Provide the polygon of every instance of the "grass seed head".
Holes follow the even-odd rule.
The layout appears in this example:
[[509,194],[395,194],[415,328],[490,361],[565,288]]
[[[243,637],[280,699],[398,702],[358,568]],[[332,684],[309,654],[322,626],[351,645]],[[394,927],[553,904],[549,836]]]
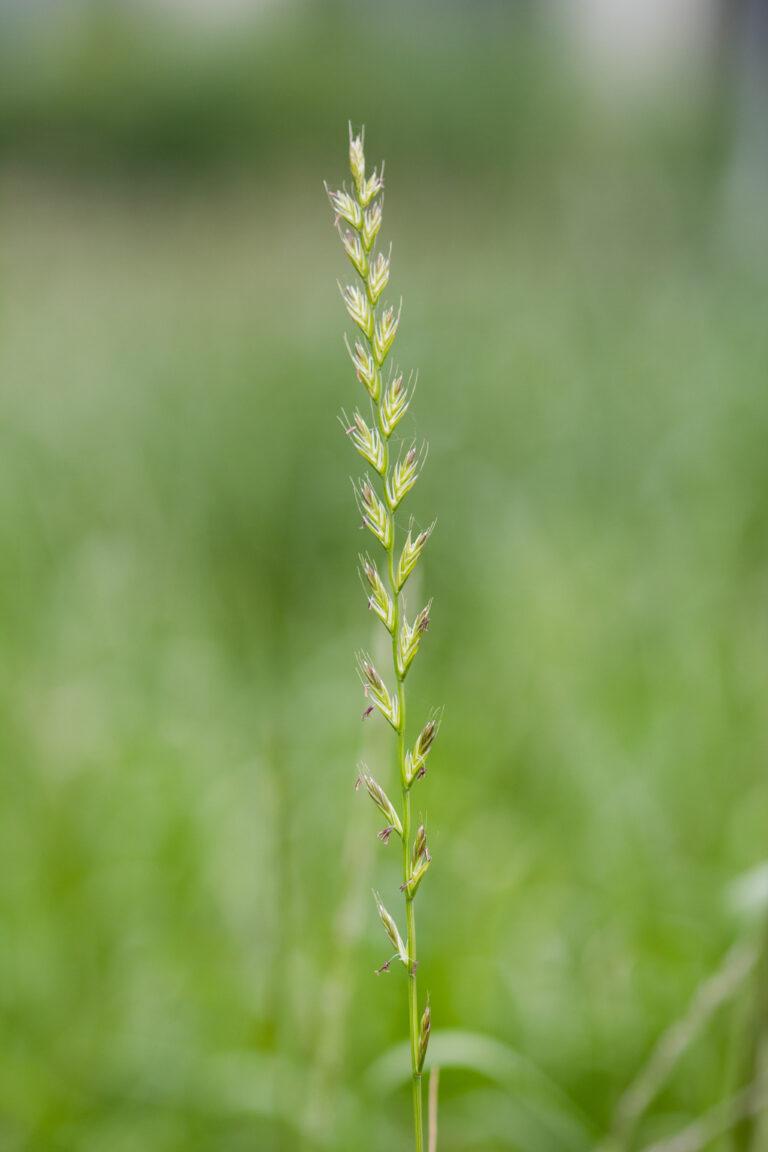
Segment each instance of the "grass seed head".
[[[429,625],[430,601],[409,624],[402,600],[402,589],[419,560],[435,524],[417,533],[412,519],[397,557],[395,513],[418,479],[426,457],[426,444],[419,450],[411,443],[395,460],[389,446],[391,437],[408,409],[414,393],[413,377],[404,385],[402,373],[394,373],[383,388],[382,368],[397,335],[402,307],[378,306],[389,280],[391,254],[373,251],[382,223],[383,167],[366,176],[363,133],[355,135],[350,126],[349,161],[354,188],[328,192],[341,242],[361,282],[339,287],[349,317],[361,334],[352,347],[346,342],[358,381],[364,385],[370,401],[370,418],[355,410],[351,421],[342,413],[345,432],[373,472],[352,485],[364,525],[375,536],[387,554],[385,578],[368,555],[360,555],[360,574],[369,604],[391,636],[396,693],[392,694],[367,654],[358,655],[359,672],[368,702],[363,718],[377,708],[397,733],[397,760],[402,790],[402,816],[385,791],[362,764],[356,787],[363,786],[388,823],[377,835],[386,845],[395,831],[403,841],[403,890],[406,895],[409,932],[405,943],[378,893],[374,893],[379,916],[395,954],[406,967],[412,982],[409,1003],[412,1072],[415,1086],[416,1150],[422,1152],[420,1080],[431,1029],[429,998],[419,1022],[412,900],[431,862],[424,825],[419,825],[411,843],[411,786],[423,773],[439,722],[433,714],[410,749],[405,749],[405,677]],[[392,956],[377,971],[389,971]]]

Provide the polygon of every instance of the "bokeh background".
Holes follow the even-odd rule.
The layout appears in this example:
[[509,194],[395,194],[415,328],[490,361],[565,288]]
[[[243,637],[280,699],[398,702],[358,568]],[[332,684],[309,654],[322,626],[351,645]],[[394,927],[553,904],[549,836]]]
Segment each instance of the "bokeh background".
[[[768,169],[765,5],[711,0],[445,3],[5,0],[0,6],[1,377],[0,522],[0,1149],[4,1152],[375,1152],[411,1146],[403,972],[373,977],[388,951],[369,890],[397,905],[398,853],[376,842],[377,813],[353,787],[360,758],[386,784],[392,773],[389,735],[374,717],[363,725],[354,651],[378,644],[355,568],[363,540],[348,478],[359,467],[335,417],[360,396],[341,339],[348,327],[335,283],[347,271],[322,185],[345,179],[348,121],[365,127],[369,163],[386,162],[384,242],[393,241],[392,299],[405,298],[395,358],[420,376],[405,435],[430,439],[428,466],[409,502],[418,523],[439,522],[422,564],[422,595],[434,595],[432,625],[408,685],[412,718],[444,705],[444,721],[416,804],[428,821],[434,864],[419,899],[421,990],[431,990],[443,1152],[570,1152],[657,1147],[704,1114],[710,1125],[683,1148],[764,1148],[758,1119],[731,1123],[762,1103],[739,1089],[760,1083],[767,1018],[763,951],[768,819]],[[646,1075],[658,1037],[682,1020]]]

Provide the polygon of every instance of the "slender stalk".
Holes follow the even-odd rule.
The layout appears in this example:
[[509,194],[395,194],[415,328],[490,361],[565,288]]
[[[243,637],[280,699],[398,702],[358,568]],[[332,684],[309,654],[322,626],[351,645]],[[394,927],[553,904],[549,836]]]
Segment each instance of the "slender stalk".
[[410,977],[409,1012],[409,1022],[411,1042],[414,1122],[415,1130],[415,1141],[417,1152],[423,1152],[423,1132],[421,1075],[418,1050],[419,1036],[419,1024],[416,973],[416,954],[415,913],[413,899],[407,899],[408,949],[412,962]]
[[[417,1152],[422,1152],[423,1142],[422,1097],[418,1047],[419,1031],[415,911],[413,896],[409,895],[407,886],[410,875],[411,809],[410,788],[407,783],[405,756],[405,728],[406,714],[404,677],[398,672],[397,641],[400,630],[400,618],[401,610],[394,569],[395,531],[393,526],[392,539],[388,559],[389,581],[395,612],[395,625],[393,633],[393,665],[397,679],[399,726],[397,737],[397,762],[398,774],[401,781],[403,818],[402,857],[403,882],[405,894],[407,931],[406,946],[409,959],[409,1025],[411,1056],[415,1144]],[[381,424],[380,407],[377,403],[377,413]],[[389,504],[389,496],[385,482],[385,491]]]
[[361,574],[370,605],[392,637],[392,669],[397,690],[393,696],[366,654],[360,653],[359,666],[366,697],[372,702],[363,717],[377,708],[394,730],[397,741],[396,766],[401,788],[402,807],[399,815],[384,790],[362,765],[359,779],[388,823],[378,838],[387,844],[393,832],[401,837],[403,885],[407,935],[404,942],[394,920],[375,893],[379,916],[395,953],[378,971],[388,971],[393,958],[401,961],[407,974],[414,1127],[416,1152],[424,1152],[421,1077],[432,1026],[428,999],[420,1019],[417,978],[415,895],[431,861],[424,825],[413,831],[411,789],[426,772],[426,763],[438,726],[435,715],[429,718],[412,749],[406,747],[406,676],[428,626],[430,603],[409,624],[403,597],[403,587],[417,563],[434,525],[417,533],[412,520],[399,550],[395,515],[404,497],[415,484],[426,456],[426,445],[418,452],[413,444],[394,455],[392,436],[410,403],[413,389],[394,373],[385,384],[382,371],[398,328],[400,313],[389,307],[377,314],[377,305],[389,278],[390,257],[376,252],[374,246],[381,224],[381,207],[378,198],[384,183],[377,171],[366,177],[362,138],[350,135],[350,163],[354,190],[328,191],[338,227],[342,220],[351,227],[339,230],[342,243],[362,283],[341,288],[346,309],[362,336],[349,351],[358,379],[367,389],[371,423],[356,409],[351,420],[343,413],[343,425],[354,446],[378,477],[373,483],[367,474],[354,488],[364,524],[385,550],[388,584],[383,581],[373,560],[361,555]]
[[431,1069],[429,1081],[429,1097],[428,1152],[437,1152],[438,1108],[439,1066],[435,1065]]

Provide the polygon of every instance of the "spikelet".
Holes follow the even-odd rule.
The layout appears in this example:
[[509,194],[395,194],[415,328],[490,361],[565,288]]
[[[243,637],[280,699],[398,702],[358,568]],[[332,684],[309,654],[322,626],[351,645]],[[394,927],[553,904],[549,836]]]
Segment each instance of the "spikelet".
[[[350,317],[358,326],[365,336],[369,339],[374,335],[375,323],[374,314],[367,296],[357,285],[340,287],[341,294]],[[378,360],[379,366],[382,361]]]
[[399,719],[400,711],[398,697],[392,697],[375,668],[368,658],[362,652],[358,658],[358,664],[366,697],[370,698],[375,706],[396,731],[399,731]]
[[367,478],[360,481],[355,490],[357,499],[363,518],[363,523],[389,552],[392,542],[393,528],[391,515],[369,482]]
[[405,787],[410,788],[414,781],[426,773],[426,761],[433,744],[439,725],[439,713],[429,719],[420,733],[413,750],[406,750],[404,761],[404,781]]
[[393,378],[385,391],[380,411],[382,430],[386,439],[390,436],[407,410],[410,402],[409,388],[403,385],[402,373]]
[[397,667],[400,677],[404,678],[413,660],[417,654],[422,635],[427,631],[430,621],[429,613],[432,602],[431,600],[419,613],[412,624],[408,623],[407,619],[403,617],[398,638],[397,659]]
[[[392,830],[395,830],[401,838],[403,834],[399,816],[391,802],[384,791],[374,778],[365,772],[361,772],[356,784],[356,788],[362,784],[377,807],[384,816]],[[361,765],[362,769],[366,765]]]
[[431,1014],[429,1000],[428,996],[426,1004],[421,1020],[419,1036],[418,1053],[418,1071],[422,1072],[425,1061],[431,1030]]
[[423,445],[420,455],[413,446],[408,450],[403,458],[398,460],[393,469],[391,478],[387,478],[386,491],[389,505],[393,510],[397,508],[417,480],[427,454],[427,446]]
[[434,521],[427,529],[413,536],[413,522],[409,527],[408,535],[402,549],[397,567],[396,584],[397,591],[400,591],[419,560],[422,551],[434,528]]
[[431,863],[432,858],[427,846],[425,825],[420,825],[417,831],[412,848],[409,874],[401,889],[407,893],[412,900],[418,888]]
[[385,469],[386,459],[384,443],[378,430],[369,426],[358,410],[355,410],[351,423],[342,411],[342,424],[355,447],[367,462],[381,475]]
[[369,606],[377,615],[390,633],[394,633],[395,621],[395,611],[393,601],[386,589],[378,570],[369,557],[360,556],[361,569],[370,590],[369,601]]
[[385,907],[378,893],[374,892],[374,896],[381,921],[385,931],[389,939],[393,946],[398,957],[404,965],[408,965],[409,959],[406,945],[401,937],[394,920]]
[[[373,351],[376,362],[381,368],[393,343],[399,324],[401,312],[401,306],[395,316],[394,308],[390,306],[384,310],[379,321],[374,321],[373,328]],[[371,333],[366,333],[369,337]]]
[[382,221],[382,213],[381,206],[378,202],[374,204],[362,214],[362,237],[364,245],[367,250],[371,249],[381,227]]
[[379,396],[381,376],[372,356],[359,342],[355,342],[355,347],[353,351],[346,336],[345,340],[350,357],[356,370],[358,380],[364,383],[372,400],[377,401]]

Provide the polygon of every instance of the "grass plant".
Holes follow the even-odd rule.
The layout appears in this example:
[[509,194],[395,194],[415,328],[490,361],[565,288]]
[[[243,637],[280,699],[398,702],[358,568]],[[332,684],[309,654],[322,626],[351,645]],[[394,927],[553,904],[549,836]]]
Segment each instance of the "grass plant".
[[350,318],[358,328],[359,338],[347,346],[358,380],[365,387],[365,412],[356,407],[350,420],[343,412],[343,426],[353,445],[371,470],[355,483],[355,495],[365,528],[374,536],[384,556],[383,577],[375,560],[369,554],[360,555],[360,572],[369,605],[391,638],[391,689],[366,652],[359,652],[358,665],[367,705],[363,717],[377,709],[392,728],[396,741],[396,769],[401,791],[401,806],[399,812],[380,783],[361,765],[356,787],[364,788],[387,823],[377,836],[386,845],[394,834],[401,842],[406,931],[404,937],[379,894],[374,894],[379,917],[394,952],[377,971],[383,974],[398,960],[407,973],[412,1091],[416,1152],[423,1151],[422,1074],[432,1025],[428,995],[421,1014],[418,994],[415,898],[432,860],[424,823],[415,824],[411,791],[424,774],[438,725],[437,713],[427,719],[412,747],[406,746],[406,678],[428,628],[431,600],[409,621],[403,591],[417,564],[435,524],[420,531],[411,520],[404,538],[395,515],[419,477],[428,449],[396,435],[412,400],[414,379],[404,383],[402,372],[384,370],[397,332],[401,310],[380,303],[390,274],[391,247],[387,256],[375,246],[382,222],[383,167],[367,175],[362,134],[354,136],[350,127],[349,161],[353,187],[328,192],[340,238],[359,281],[339,288]]

